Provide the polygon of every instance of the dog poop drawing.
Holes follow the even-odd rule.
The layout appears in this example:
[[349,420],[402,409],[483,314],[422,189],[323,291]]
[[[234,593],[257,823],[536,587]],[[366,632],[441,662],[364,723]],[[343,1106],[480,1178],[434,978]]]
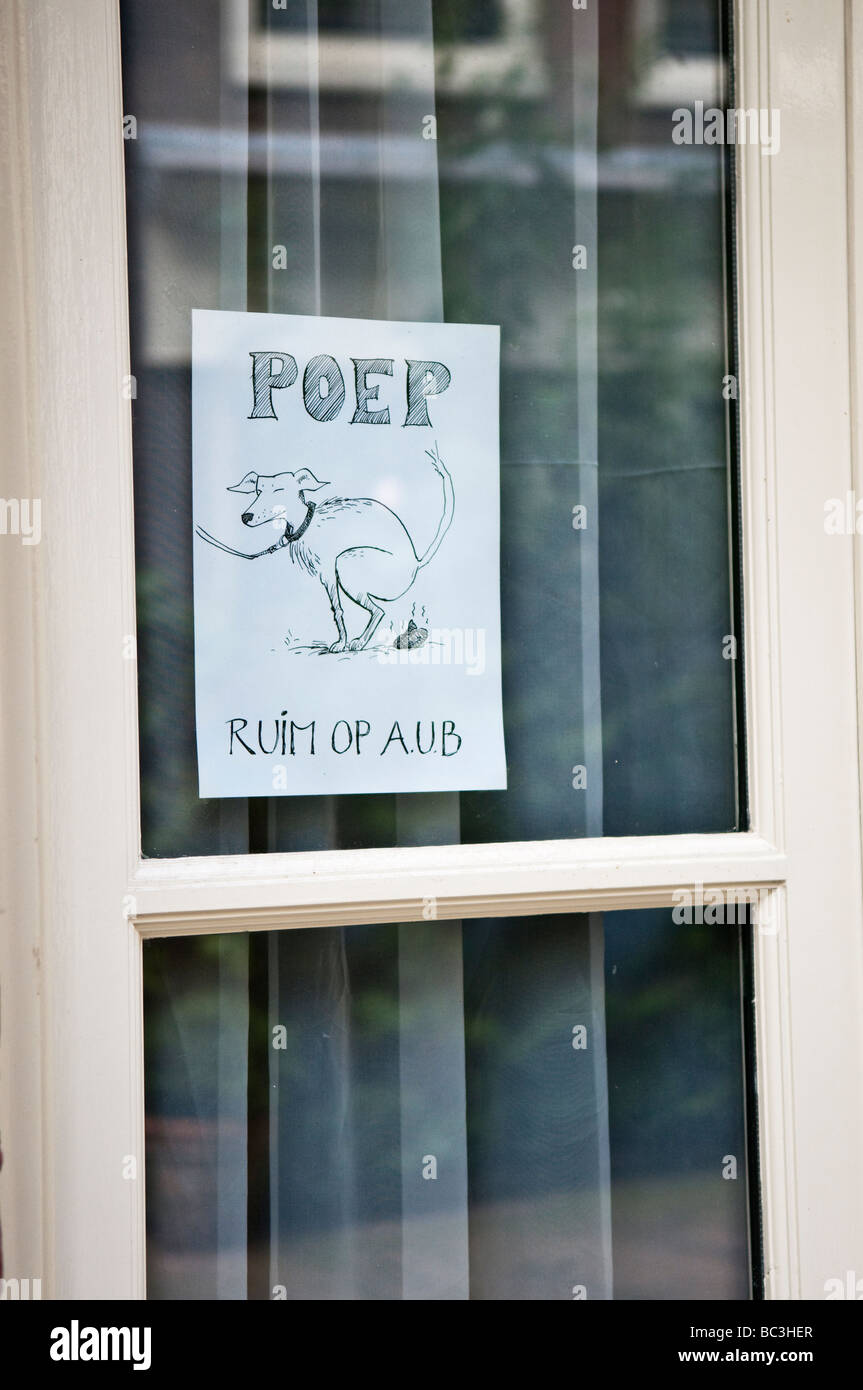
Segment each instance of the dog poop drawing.
[[393,648],[402,650],[407,649],[414,649],[423,646],[428,636],[428,628],[419,628],[412,618],[408,624],[407,629],[396,638],[392,644]]
[[[225,545],[198,525],[195,532],[201,539],[231,555],[253,561],[288,547],[291,560],[323,584],[328,596],[337,633],[336,640],[324,648],[333,653],[364,650],[372,640],[390,604],[403,597],[437,553],[451,525],[456,505],[452,478],[436,446],[425,451],[441,483],[443,495],[442,509],[434,536],[420,555],[401,517],[382,502],[368,497],[335,497],[319,503],[309,496],[330,485],[306,468],[265,476],[250,471],[228,491],[249,495],[240,520],[250,528],[270,524],[285,528],[276,542],[260,552],[246,553]],[[342,604],[344,594],[368,613],[368,622],[358,637],[348,639]]]

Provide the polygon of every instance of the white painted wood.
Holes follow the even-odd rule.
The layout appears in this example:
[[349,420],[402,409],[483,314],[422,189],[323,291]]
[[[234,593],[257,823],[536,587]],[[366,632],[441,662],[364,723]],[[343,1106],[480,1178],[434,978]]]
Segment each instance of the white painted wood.
[[[849,303],[850,307],[852,482],[854,504],[863,503],[863,9],[858,1],[846,6],[846,79],[848,167]],[[858,749],[861,784],[863,786],[863,534],[853,540],[857,626]],[[863,519],[863,505],[860,510]]]
[[851,541],[825,535],[823,503],[851,486],[846,199],[845,8],[841,0],[737,0],[738,105],[781,111],[781,150],[773,158],[752,147],[738,150],[746,601],[745,612],[752,826],[788,855],[788,888],[779,897],[778,933],[757,936],[758,1065],[767,1297],[823,1298],[825,1281],[863,1265],[863,948],[855,673],[855,623]]
[[[134,660],[123,660],[124,639],[134,632],[130,411],[121,389],[128,366],[121,112],[117,5],[111,0],[10,0],[2,12],[21,29],[19,118],[30,159],[32,273],[27,304],[33,372],[29,448],[41,471],[43,537],[37,553],[36,606],[30,608],[37,678],[39,875],[43,985],[42,1152],[46,1297],[137,1297],[143,1293],[143,1185],[140,943],[123,904],[135,857],[138,816]],[[36,930],[40,910],[35,900],[14,930]],[[3,1210],[5,1232],[17,1242],[16,1211]],[[13,977],[15,988],[28,989],[27,973]],[[38,1155],[26,1157],[38,1171]]]
[[[742,492],[745,593],[744,627],[748,782],[752,822],[774,835],[784,835],[781,765],[781,714],[777,670],[779,647],[778,604],[778,543],[775,528],[777,465],[774,434],[772,227],[769,199],[771,167],[757,149],[736,150],[738,210],[737,235],[741,401]],[[786,934],[781,940],[756,942],[756,986],[755,1005],[762,1226],[765,1298],[799,1298],[799,1249],[797,1235],[797,1197],[788,1009]],[[769,46],[767,5],[739,0],[735,7],[736,103],[762,106],[769,100]]]
[[700,884],[776,885],[785,879],[786,861],[768,842],[750,834],[718,834],[378,850],[262,855],[142,862],[129,889],[135,923],[143,936],[366,922],[419,920],[431,914],[446,918],[564,912],[671,905],[674,891]]
[[[54,1297],[141,1297],[144,1275],[140,950],[142,935],[335,922],[415,919],[430,898],[442,917],[651,906],[694,882],[774,888],[760,906],[768,914],[757,940],[758,1065],[768,1296],[823,1298],[823,1283],[863,1264],[863,943],[853,567],[863,612],[863,579],[852,539],[824,536],[823,501],[861,484],[858,358],[849,354],[844,5],[841,0],[737,0],[738,104],[781,108],[782,147],[775,158],[739,151],[747,704],[753,834],[139,863],[135,670],[121,655],[134,623],[129,409],[119,387],[128,365],[117,0],[12,0],[0,9],[6,63],[0,109],[13,126],[0,169],[13,252],[0,280],[4,322],[18,325],[27,348],[14,379],[36,381],[35,364],[51,364],[51,385],[29,409],[6,381],[8,433],[22,461],[19,488],[42,489],[44,537],[28,573],[4,550],[4,619],[16,660],[6,663],[2,696],[16,734],[3,745],[12,782],[2,826],[12,856],[2,899],[16,931],[4,924],[0,963],[15,984],[11,1015],[4,1008],[0,1092],[7,1167],[1,1179],[5,1244]],[[850,149],[856,179],[851,222],[858,315],[860,276],[859,150]],[[848,4],[849,70],[861,71],[859,5]],[[122,1180],[123,1159],[139,1158],[137,1181]],[[851,406],[857,471],[852,474]],[[24,1068],[12,1080],[8,1057]]]
[[[41,1132],[41,978],[40,883],[36,762],[38,735],[35,716],[37,684],[33,619],[38,568],[38,546],[24,546],[18,535],[0,535],[0,765],[0,1111],[0,1147],[5,1155],[0,1180],[0,1206],[6,1279],[45,1279],[42,1233]],[[27,89],[21,77],[21,13],[11,6],[0,6],[0,239],[4,248],[0,263],[0,302],[4,327],[0,336],[0,418],[3,422],[2,497],[41,500],[41,489],[32,442],[33,415],[22,406],[36,377],[29,326],[29,304],[34,278],[28,172],[29,144],[23,107]]]

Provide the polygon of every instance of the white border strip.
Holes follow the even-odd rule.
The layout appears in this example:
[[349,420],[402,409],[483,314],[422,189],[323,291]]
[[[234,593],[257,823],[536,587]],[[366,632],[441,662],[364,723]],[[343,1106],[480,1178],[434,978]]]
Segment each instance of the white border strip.
[[[849,348],[845,24],[853,12],[842,0],[736,0],[739,86],[737,104],[782,110],[782,152],[768,159],[755,147],[740,151],[746,630],[752,835],[381,852],[350,856],[137,863],[137,750],[134,663],[122,661],[123,639],[134,630],[129,407],[117,386],[128,366],[117,0],[11,0],[21,42],[13,54],[31,158],[34,284],[28,305],[33,361],[49,365],[50,389],[41,390],[29,454],[42,473],[43,527],[33,625],[40,730],[39,804],[28,833],[39,836],[43,898],[23,905],[14,930],[42,942],[41,971],[13,976],[16,990],[41,990],[43,1151],[29,1156],[42,1181],[45,1257],[43,1294],[55,1297],[141,1297],[144,1286],[140,937],[160,929],[223,930],[335,918],[332,905],[364,921],[438,895],[451,912],[572,910],[647,905],[690,883],[774,886],[788,873],[787,890],[769,894],[788,908],[779,932],[758,934],[758,1070],[768,1296],[824,1298],[824,1282],[863,1269],[863,934],[854,593],[860,542],[822,534],[823,501],[851,489],[850,383],[859,367]],[[3,1200],[7,1250],[37,1249],[30,1195],[20,1216]],[[36,997],[18,1008],[19,1028],[3,1037],[4,1056],[32,1053]],[[33,665],[22,649],[12,674],[32,693]],[[122,1178],[125,1155],[138,1157],[137,1181]],[[855,72],[860,37],[852,27]]]

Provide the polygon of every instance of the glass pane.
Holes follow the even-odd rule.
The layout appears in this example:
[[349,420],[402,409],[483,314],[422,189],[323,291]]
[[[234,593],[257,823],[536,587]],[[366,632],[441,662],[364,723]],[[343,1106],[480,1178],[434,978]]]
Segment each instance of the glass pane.
[[[727,149],[672,142],[672,110],[700,96],[708,105],[723,99],[723,7],[710,0],[625,0],[580,11],[541,0],[383,0],[378,4],[267,4],[265,0],[121,0],[125,108],[138,122],[127,150],[144,853],[159,856],[743,829],[736,703],[734,399],[723,399],[723,380],[735,371],[728,349]],[[202,799],[197,796],[193,678],[190,327],[194,307],[500,325],[501,329],[501,611],[508,790],[431,794]]]
[[[125,108],[137,121],[126,151],[132,324],[143,828],[147,856],[733,830],[746,827],[738,770],[735,556],[734,399],[724,400],[723,381],[735,374],[728,345],[727,150],[715,145],[674,145],[671,112],[697,95],[711,105],[724,94],[723,8],[713,0],[627,0],[582,11],[540,0],[384,0],[378,4],[272,4],[243,0],[121,0]],[[190,313],[202,308],[501,325],[500,471],[503,698],[508,790],[433,794],[201,799],[197,795],[193,682]]]
[[148,1286],[150,1298],[349,1299],[413,1300],[746,1299],[750,1297],[744,1053],[740,983],[743,928],[674,924],[670,910],[643,912],[370,926],[149,941],[144,944],[148,1241]]

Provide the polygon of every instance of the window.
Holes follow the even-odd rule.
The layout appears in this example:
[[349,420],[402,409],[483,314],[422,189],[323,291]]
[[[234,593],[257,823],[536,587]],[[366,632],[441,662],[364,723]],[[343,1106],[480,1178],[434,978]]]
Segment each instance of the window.
[[[682,151],[667,138],[671,110],[643,112],[633,37],[578,15],[561,22],[535,4],[506,7],[523,30],[497,79],[442,81],[455,53],[506,28],[485,6],[416,5],[336,11],[253,7],[249,30],[217,31],[197,8],[124,2],[125,99],[141,124],[127,161],[133,358],[143,849],[154,856],[555,842],[586,836],[736,830],[745,820],[737,760],[734,406],[715,387],[732,369],[726,331],[724,217],[726,153],[714,146]],[[384,923],[181,942],[148,943],[145,954],[151,1296],[350,1297],[611,1298],[616,1277],[633,1298],[691,1292],[693,1273],[670,1257],[639,1273],[635,1255],[654,1185],[658,1246],[684,1228],[704,1251],[703,1297],[751,1286],[741,964],[749,961],[749,928],[702,934],[636,913],[627,950],[626,915],[507,917],[440,921],[434,894],[421,903],[422,925]],[[501,325],[501,608],[507,791],[198,799],[192,687],[190,312],[201,307],[340,316]],[[720,1031],[692,1041],[703,1063],[673,1076],[671,1038],[686,1025],[681,988],[689,951],[701,956],[703,1021],[722,1016]],[[668,1141],[633,1141],[640,1054],[666,1059],[650,1086]],[[651,1018],[649,976],[638,977],[638,959],[660,965],[669,1003]],[[200,79],[191,93],[165,65],[195,44]],[[718,10],[703,4],[717,82],[723,66]],[[539,52],[541,80],[529,98],[510,73]],[[339,45],[351,55],[352,94],[330,62]],[[636,942],[658,932],[676,945],[643,957]],[[306,56],[293,80],[281,62],[293,42]],[[679,1123],[687,1108],[706,1113],[703,1135]],[[673,52],[658,29],[649,38],[653,63]],[[407,85],[401,69],[407,37],[419,47]],[[656,1038],[632,1032],[632,998]],[[287,583],[286,606],[309,602],[301,585]],[[249,86],[238,81],[237,52],[248,55]],[[699,1202],[718,1222],[691,1222]],[[606,1047],[606,1007],[616,1022]]]
[[[466,40],[483,7],[399,5],[400,23],[423,24],[424,86],[405,92],[387,9],[363,8],[363,39],[350,41],[353,71],[387,69],[386,96],[355,92],[348,105],[324,52],[340,25],[302,31],[318,56],[289,93],[266,77],[239,86],[227,60],[225,35],[195,6],[141,4],[124,3],[125,101],[137,114],[141,136],[127,145],[135,448],[143,850],[149,856],[538,841],[585,836],[729,831],[746,827],[738,660],[735,403],[715,387],[733,373],[726,323],[724,226],[726,154],[719,146],[679,147],[668,138],[672,110],[641,109],[636,33],[567,14],[564,36],[534,3],[519,7],[542,42],[544,84],[529,102],[516,90],[509,64],[496,80],[440,91],[453,33]],[[192,647],[190,335],[194,308],[501,324],[501,613],[508,790],[438,795],[199,800],[196,782]],[[299,32],[299,9],[274,11],[274,33],[261,24],[243,38],[277,46],[284,24]],[[718,10],[706,0],[697,8],[712,35],[714,84],[722,64]],[[192,46],[200,68],[192,91],[173,67]],[[289,608],[312,600],[282,578]],[[668,55],[659,30],[649,40],[653,63]],[[422,138],[431,111],[437,139]]]
[[[544,793],[516,807],[509,839],[490,812],[464,844],[424,823],[403,839],[348,806],[330,823],[278,825],[278,806],[198,808],[189,797],[188,725],[177,725],[177,754],[147,786],[148,686],[161,666],[189,694],[188,641],[171,605],[188,604],[182,548],[163,565],[161,653],[156,622],[143,622],[136,668],[130,376],[137,378],[135,449],[159,453],[153,394],[162,388],[165,545],[189,548],[191,526],[174,524],[185,484],[176,384],[187,308],[216,294],[269,295],[270,274],[249,281],[250,249],[278,167],[287,178],[297,148],[268,139],[267,103],[298,101],[289,75],[264,90],[251,28],[247,52],[254,100],[237,80],[231,21],[202,49],[194,32],[162,53],[188,103],[190,136],[152,129],[144,158],[145,108],[128,159],[151,179],[152,255],[167,273],[151,279],[147,314],[136,286],[135,176],[129,177],[133,357],[129,357],[120,115],[137,113],[121,89],[120,46],[135,42],[134,25],[106,0],[70,11],[35,0],[0,20],[25,149],[9,176],[13,226],[31,230],[34,268],[4,295],[25,344],[9,415],[21,440],[22,496],[42,496],[45,517],[62,518],[19,587],[13,625],[20,657],[3,690],[14,722],[20,852],[10,864],[8,910],[34,924],[32,846],[40,839],[38,923],[17,953],[29,957],[8,1023],[16,1040],[30,1038],[44,1009],[44,1067],[3,1082],[2,1101],[23,1134],[44,1126],[43,1168],[6,1151],[3,1176],[29,1220],[4,1221],[4,1244],[38,1270],[44,1230],[46,1288],[54,1297],[145,1294],[143,977],[146,949],[149,1011],[158,955],[175,991],[201,942],[216,941],[221,973],[204,1011],[235,983],[237,941],[253,953],[289,937],[463,924],[463,941],[486,922],[512,935],[537,924],[603,914],[606,965],[658,955],[666,978],[674,896],[700,885],[759,893],[753,943],[765,1288],[768,1297],[822,1297],[825,1281],[853,1267],[862,1224],[856,1120],[838,1142],[835,1119],[860,1090],[860,860],[858,767],[848,753],[857,732],[852,548],[822,530],[822,501],[852,489],[853,354],[846,315],[849,154],[843,77],[860,39],[837,0],[776,10],[770,0],[735,8],[735,101],[782,112],[783,154],[771,163],[755,148],[736,151],[742,484],[738,500],[709,471],[686,481],[725,516],[703,541],[733,537],[739,499],[746,622],[717,625],[746,644],[744,707],[731,676],[706,719],[716,741],[692,740],[689,765],[707,769],[700,825],[697,777],[687,785],[683,824],[673,822],[674,800],[651,799],[635,723],[608,722],[613,700],[624,703],[629,640],[616,603],[600,620],[600,672],[621,672],[601,711],[603,782],[625,812],[630,789],[641,819],[547,830]],[[653,325],[626,248],[655,253],[645,228],[664,219],[637,221],[635,184],[656,173],[649,147],[636,157],[632,133],[667,118],[667,26],[645,24],[636,32],[659,34],[636,99],[609,112],[596,155],[620,238],[607,270],[598,265],[598,461],[612,460],[604,509],[624,508],[625,405],[646,421],[662,400],[696,403],[697,432],[725,439],[726,408],[705,385],[726,351],[694,336],[682,361],[702,385],[689,396],[671,372],[665,395],[640,394],[626,314],[650,344]],[[623,1024],[640,985],[614,977],[604,996],[608,1068],[623,1046],[632,1090],[640,1079]],[[222,137],[196,174],[188,163],[201,131],[193,105],[207,85],[194,64],[215,52],[224,68],[211,95]],[[643,537],[632,525],[617,568],[596,549],[594,603],[634,585]],[[733,550],[709,595],[691,582],[692,605],[728,616],[735,572]],[[612,1236],[620,1296],[639,1292],[638,1251]],[[216,226],[220,239],[172,277],[184,224],[194,245]],[[745,707],[749,813],[744,810],[737,757]],[[634,1194],[627,1219],[661,1220],[661,1204]],[[352,204],[333,187],[331,264],[339,268],[338,207]],[[227,1127],[218,1159],[226,1181],[238,1173]],[[695,185],[714,154],[683,149]],[[158,1067],[152,1052],[146,1087],[167,1114]],[[708,951],[730,952],[731,935],[703,928]],[[64,373],[47,392],[38,364],[63,361]],[[143,511],[137,518],[139,558],[155,543]],[[150,1204],[151,1236],[157,1242],[169,1208]],[[608,1151],[627,1138],[611,1103]],[[656,718],[662,713],[662,672],[647,685]],[[217,168],[219,218],[206,220],[213,201],[208,161]],[[150,804],[139,849],[140,772]],[[442,87],[438,147],[464,133],[445,126]],[[678,235],[710,263],[718,246]],[[662,424],[685,439],[689,424],[676,412]],[[164,193],[174,164],[177,225]],[[589,667],[580,637],[576,700]],[[439,183],[456,214],[466,193]],[[48,94],[70,92],[59,122]],[[519,286],[501,275],[501,309]],[[635,480],[660,499],[670,484]],[[467,1134],[467,1168],[483,1156]],[[320,152],[334,167],[338,143],[323,143]],[[725,333],[714,298],[705,317]],[[41,948],[39,997],[31,945]],[[438,917],[422,918],[423,900],[435,900]],[[730,1030],[720,1048],[731,1077]],[[728,1202],[743,1190],[720,1178]],[[40,400],[23,424],[20,402]],[[136,717],[140,675],[141,769]]]
[[372,925],[147,941],[144,948],[147,1105],[148,1287],[149,1298],[589,1300],[606,1299],[745,1299],[751,1296],[744,1065],[739,999],[746,934],[729,925],[675,924],[668,910]]

